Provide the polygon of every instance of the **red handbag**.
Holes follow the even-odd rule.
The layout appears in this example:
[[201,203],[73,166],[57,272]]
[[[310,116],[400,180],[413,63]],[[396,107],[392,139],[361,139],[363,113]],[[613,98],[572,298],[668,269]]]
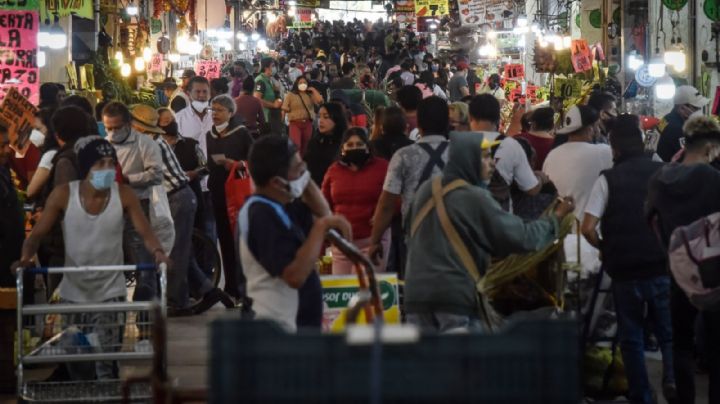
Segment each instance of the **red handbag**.
[[239,213],[245,201],[253,192],[253,185],[249,173],[246,162],[240,161],[234,163],[231,169],[225,184],[226,202],[228,217],[234,235]]

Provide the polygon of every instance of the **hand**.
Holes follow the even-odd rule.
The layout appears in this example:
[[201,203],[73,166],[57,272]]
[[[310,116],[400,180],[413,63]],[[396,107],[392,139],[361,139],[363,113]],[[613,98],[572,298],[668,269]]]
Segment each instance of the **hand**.
[[283,104],[282,100],[278,99],[276,101],[275,99],[274,105],[273,103],[274,108],[281,108],[282,106],[282,102]]
[[384,250],[381,243],[374,243],[376,244],[371,244],[368,251],[368,255],[374,265],[380,265],[384,254]]
[[192,170],[187,172],[186,173],[186,174],[190,181],[193,181],[198,178],[199,174],[198,171],[194,170]]
[[555,208],[555,212],[556,216],[560,219],[564,218],[566,215],[573,212],[575,208],[574,199],[570,196],[562,198],[559,198],[559,202]]
[[538,179],[541,183],[542,184],[546,184],[550,182],[550,180],[549,178],[544,172],[540,171],[535,171],[535,174]]
[[22,258],[20,260],[16,261],[12,264],[10,268],[11,272],[13,275],[17,274],[18,270],[21,268],[25,269],[27,268],[31,268],[35,267],[35,263],[32,259]]
[[332,229],[339,231],[343,237],[349,241],[352,241],[352,227],[345,217],[340,215],[329,215],[331,216],[326,216],[320,219],[326,231]]
[[154,254],[154,257],[158,272],[160,270],[160,266],[161,264],[165,264],[169,270],[171,265],[171,261],[170,259],[165,253],[162,249],[157,249]]
[[231,170],[233,166],[236,162],[235,160],[225,158],[219,163],[222,164],[227,171]]

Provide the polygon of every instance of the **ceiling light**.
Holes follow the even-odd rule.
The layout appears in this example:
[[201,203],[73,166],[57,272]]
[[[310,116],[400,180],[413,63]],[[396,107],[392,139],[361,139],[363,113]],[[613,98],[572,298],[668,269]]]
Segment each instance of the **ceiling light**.
[[648,66],[648,72],[651,77],[658,78],[665,76],[666,69],[666,65],[663,60],[660,56],[656,56],[650,59]]
[[672,79],[667,74],[661,78],[658,79],[655,85],[655,93],[658,99],[664,100],[668,100],[673,98],[675,94],[676,90],[676,86]]
[[131,73],[131,67],[128,63],[124,63],[121,67],[121,76],[124,77],[129,77]]

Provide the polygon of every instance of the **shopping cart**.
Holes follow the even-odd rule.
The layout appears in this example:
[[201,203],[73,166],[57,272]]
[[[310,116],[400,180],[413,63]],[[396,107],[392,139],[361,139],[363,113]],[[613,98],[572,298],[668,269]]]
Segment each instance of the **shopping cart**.
[[[103,272],[122,272],[140,270],[157,270],[155,265],[121,266],[102,266],[20,269],[17,274],[17,393],[21,402],[81,402],[118,401],[122,399],[123,391],[119,365],[148,366],[156,359],[152,341],[157,338],[154,323],[163,319],[166,314],[166,267],[163,263],[160,267],[160,301],[130,302],[121,299],[99,303],[71,303],[23,305],[23,272],[30,272],[36,274],[59,274]],[[60,381],[34,380],[26,376],[26,369],[58,365],[64,367],[64,373],[69,376]],[[152,397],[151,384],[134,384],[129,394],[131,401],[149,401]]]

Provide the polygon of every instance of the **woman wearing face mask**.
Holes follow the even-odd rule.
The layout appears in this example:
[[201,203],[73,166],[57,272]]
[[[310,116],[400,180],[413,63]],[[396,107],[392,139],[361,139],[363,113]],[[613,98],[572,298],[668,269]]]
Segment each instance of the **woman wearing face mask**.
[[297,146],[302,156],[304,156],[309,141],[312,136],[313,124],[315,117],[315,106],[322,103],[323,98],[316,89],[308,86],[308,81],[304,76],[300,76],[295,81],[290,92],[287,93],[283,102],[282,109],[283,113],[287,116],[289,123],[289,137]]
[[235,103],[232,98],[226,95],[222,95],[213,99],[211,103],[213,126],[206,135],[209,173],[208,186],[210,193],[216,220],[217,232],[221,248],[225,281],[225,292],[237,299],[241,296],[238,269],[236,265],[236,253],[234,243],[234,237],[228,216],[225,189],[225,183],[234,164],[239,161],[246,161],[253,140],[245,127],[232,123],[231,119],[235,113]]
[[37,198],[50,177],[50,173],[53,167],[53,159],[57,153],[60,146],[56,138],[53,133],[51,119],[53,110],[47,109],[40,109],[36,115],[34,128],[31,135],[31,141],[33,136],[43,139],[41,143],[37,145],[40,149],[41,157],[37,169],[33,175],[27,188],[27,197],[31,200]]
[[[371,220],[381,192],[388,167],[388,161],[379,158],[373,157],[370,151],[370,144],[366,131],[362,128],[354,127],[347,130],[343,136],[340,160],[331,165],[326,174],[322,186],[322,191],[329,204],[332,211],[337,214],[346,217],[352,226],[354,244],[367,254],[370,246],[370,239],[372,227]],[[333,247],[333,262],[332,273],[336,275],[352,273],[353,263],[339,250]],[[382,237],[383,251],[389,251],[390,235],[389,231]],[[386,265],[387,255],[375,270],[384,271]]]
[[333,102],[324,104],[318,111],[318,126],[317,131],[310,140],[304,157],[313,180],[317,184],[321,184],[327,170],[331,164],[337,160],[341,146],[342,136],[347,127],[347,119],[342,105]]
[[445,92],[436,84],[434,76],[432,72],[428,70],[424,70],[420,75],[419,79],[415,82],[415,86],[419,88],[423,95],[423,99],[434,95],[439,97],[447,101],[447,96]]

